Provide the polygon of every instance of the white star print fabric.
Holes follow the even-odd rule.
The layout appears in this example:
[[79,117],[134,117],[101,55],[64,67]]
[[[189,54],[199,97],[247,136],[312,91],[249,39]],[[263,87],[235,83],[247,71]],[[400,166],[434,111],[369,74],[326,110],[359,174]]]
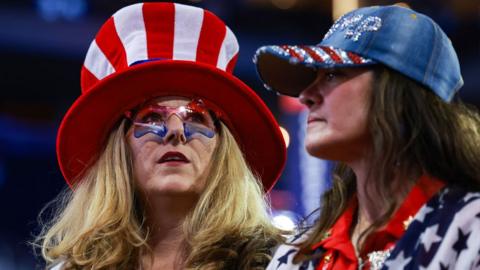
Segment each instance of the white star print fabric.
[[480,269],[480,193],[467,193],[463,189],[446,188],[421,208],[402,238],[398,241],[384,265],[383,270],[390,269],[437,269],[441,270],[452,269],[462,270],[467,269]]
[[299,249],[295,244],[301,243],[305,239],[309,232],[308,230],[304,230],[287,241],[288,244],[286,244],[279,246],[274,255],[270,263],[267,267],[267,270],[314,270],[315,266],[313,261],[307,261],[301,264],[293,264],[292,260],[295,255]]

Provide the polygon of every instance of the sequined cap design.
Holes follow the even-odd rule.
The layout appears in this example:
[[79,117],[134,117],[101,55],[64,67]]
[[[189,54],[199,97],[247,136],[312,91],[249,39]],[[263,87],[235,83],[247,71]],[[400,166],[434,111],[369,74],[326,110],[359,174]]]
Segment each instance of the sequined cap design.
[[331,47],[325,46],[296,46],[283,45],[279,46],[275,46],[261,47],[264,49],[256,51],[253,62],[256,63],[258,55],[270,51],[277,54],[278,56],[282,56],[293,64],[303,63],[304,64],[313,66],[320,65],[339,65],[343,64],[347,65],[352,64],[360,65],[365,64],[371,64],[375,61],[360,56],[360,55],[350,52],[348,52]]
[[378,31],[382,26],[382,19],[376,16],[368,16],[366,17],[362,14],[358,14],[353,16],[344,16],[337,20],[334,24],[325,35],[323,39],[327,39],[335,32],[339,30],[345,30],[345,38],[350,39],[354,41],[358,41],[359,37],[365,32],[370,31]]
[[392,69],[421,84],[426,88],[431,90],[445,102],[450,102],[455,94],[463,85],[458,58],[449,38],[433,20],[425,15],[410,9],[393,5],[391,6],[376,6],[360,8],[346,14],[336,21],[324,36],[319,44],[311,46],[265,46],[258,49],[255,55],[254,59],[259,77],[268,88],[282,94],[296,97],[307,86],[316,79],[316,69],[323,68],[344,68],[375,64],[380,64]]

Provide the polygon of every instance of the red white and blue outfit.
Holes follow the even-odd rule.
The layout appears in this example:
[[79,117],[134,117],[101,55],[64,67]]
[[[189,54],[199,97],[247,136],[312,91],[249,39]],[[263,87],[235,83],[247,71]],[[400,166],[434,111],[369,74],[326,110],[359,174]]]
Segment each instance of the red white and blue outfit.
[[423,175],[417,182],[388,223],[384,227],[367,237],[363,251],[357,257],[350,238],[350,233],[354,216],[357,209],[357,200],[353,198],[344,212],[321,241],[311,247],[313,252],[319,255],[315,259],[297,264],[292,263],[293,258],[299,250],[295,245],[301,242],[309,232],[307,231],[294,237],[290,244],[286,244],[279,247],[267,269],[290,270],[296,269],[301,270],[313,269],[320,270],[340,269],[344,270],[365,269],[480,269],[480,202],[480,192],[467,192],[462,188],[446,186],[440,181]]

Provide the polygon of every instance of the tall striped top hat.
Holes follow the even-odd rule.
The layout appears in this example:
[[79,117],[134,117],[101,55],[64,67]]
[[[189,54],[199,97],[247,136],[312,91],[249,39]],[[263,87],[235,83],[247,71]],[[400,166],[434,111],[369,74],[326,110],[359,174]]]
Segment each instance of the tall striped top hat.
[[[286,160],[286,149],[279,127],[271,113],[259,97],[248,86],[232,75],[239,49],[238,43],[234,34],[220,19],[213,14],[200,8],[171,3],[139,3],[121,9],[106,21],[89,47],[81,73],[81,83],[82,93],[67,112],[60,126],[57,139],[57,155],[61,171],[69,185],[73,185],[97,158],[103,148],[109,133],[126,111],[151,98],[162,96],[182,96],[202,99],[211,104],[221,113],[220,118],[231,130],[242,150],[250,167],[261,177],[266,190],[270,189],[279,176]],[[252,136],[253,132],[262,136]]]
[[406,8],[395,6],[375,6],[360,8],[346,14],[335,22],[318,45],[311,46],[265,46],[258,49],[254,58],[258,73],[268,88],[290,96],[296,96],[316,79],[316,69],[368,66],[366,65],[382,64],[391,68],[428,88],[446,102],[450,101],[463,84],[458,58],[449,38],[433,20],[425,15]]

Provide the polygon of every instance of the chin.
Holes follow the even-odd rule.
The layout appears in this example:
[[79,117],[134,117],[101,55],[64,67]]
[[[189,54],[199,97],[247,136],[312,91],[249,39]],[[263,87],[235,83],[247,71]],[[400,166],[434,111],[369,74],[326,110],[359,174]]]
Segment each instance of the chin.
[[318,144],[306,144],[306,149],[309,154],[317,158],[328,160],[338,160],[338,154],[336,150],[338,150],[338,148],[332,145],[321,144],[317,143]]
[[309,141],[308,136],[305,141],[305,148],[310,155],[317,157],[318,155],[322,155],[323,151],[324,153],[326,149],[324,148],[328,148],[325,143],[322,142],[317,138],[310,140]]
[[168,181],[163,183],[155,188],[156,190],[165,192],[170,193],[179,193],[190,192],[194,190],[194,186],[190,184],[183,182],[172,181]]
[[325,153],[320,149],[313,147],[307,147],[306,149],[307,151],[311,156],[323,159],[325,159]]
[[158,177],[152,181],[151,189],[155,190],[157,194],[158,193],[169,194],[176,194],[180,195],[182,193],[189,194],[193,193],[198,194],[196,193],[201,193],[201,188],[198,184],[198,179],[192,180],[188,177],[176,175],[167,175],[169,176]]

